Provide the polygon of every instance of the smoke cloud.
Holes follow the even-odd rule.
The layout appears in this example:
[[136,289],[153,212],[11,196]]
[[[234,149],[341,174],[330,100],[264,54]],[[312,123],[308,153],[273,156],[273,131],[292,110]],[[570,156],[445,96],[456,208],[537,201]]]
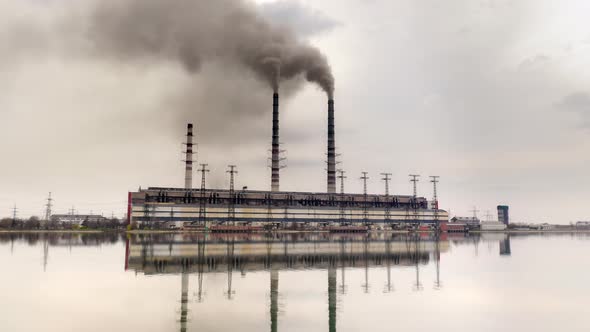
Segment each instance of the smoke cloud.
[[306,80],[318,84],[332,99],[334,90],[334,79],[326,57],[317,49],[300,40],[288,29],[273,26],[258,14],[254,5],[241,0],[106,0],[98,2],[92,7],[83,21],[88,25],[85,30],[93,52],[122,61],[135,61],[139,59],[166,60],[180,63],[190,73],[198,72],[204,63],[211,61],[244,66],[269,85],[273,90],[278,91],[281,82],[303,76]]

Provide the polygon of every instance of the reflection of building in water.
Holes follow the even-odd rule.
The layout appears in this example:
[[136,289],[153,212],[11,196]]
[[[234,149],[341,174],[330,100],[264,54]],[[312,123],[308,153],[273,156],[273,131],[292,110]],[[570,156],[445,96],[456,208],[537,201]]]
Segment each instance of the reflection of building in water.
[[369,267],[386,266],[388,270],[387,290],[392,289],[389,269],[393,266],[415,266],[417,273],[417,284],[421,285],[419,278],[420,265],[428,264],[431,252],[438,259],[440,251],[446,252],[449,248],[449,241],[437,241],[433,238],[405,237],[392,237],[384,234],[376,235],[330,235],[326,234],[268,235],[261,234],[241,235],[219,235],[213,236],[201,234],[183,235],[178,234],[161,237],[133,237],[127,242],[126,257],[126,268],[147,274],[182,274],[180,323],[182,331],[186,331],[188,309],[188,273],[197,273],[199,280],[199,301],[202,293],[202,277],[204,273],[227,273],[227,296],[230,300],[235,293],[231,283],[233,271],[237,270],[244,274],[248,272],[266,270],[270,276],[270,323],[271,331],[278,331],[279,291],[279,280],[280,270],[307,269],[326,269],[328,276],[328,319],[330,331],[336,331],[337,290],[337,270],[341,270],[342,284],[340,288],[344,294],[346,287],[344,276],[347,268],[364,268],[365,277],[364,290],[369,291]]
[[501,240],[499,243],[499,249],[500,255],[511,255],[510,239],[510,235],[506,235],[505,239]]

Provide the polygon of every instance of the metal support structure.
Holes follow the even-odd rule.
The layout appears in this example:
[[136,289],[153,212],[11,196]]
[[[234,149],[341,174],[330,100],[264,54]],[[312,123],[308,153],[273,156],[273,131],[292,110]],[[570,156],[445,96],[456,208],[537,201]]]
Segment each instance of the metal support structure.
[[385,200],[386,198],[385,207],[385,220],[388,221],[390,220],[390,212],[389,191],[389,183],[391,179],[391,173],[382,173],[380,174],[384,177],[382,179],[385,183]]
[[209,171],[211,170],[207,169],[208,164],[200,164],[201,168],[198,171],[202,173],[201,180],[200,194],[199,211],[199,221],[204,225],[202,226],[206,226],[206,199],[207,201],[206,194],[206,173],[211,172]]
[[472,210],[471,211],[473,214],[473,220],[475,221],[477,218],[477,212],[479,212],[479,210],[476,210],[478,209],[474,206]]
[[420,175],[414,174],[410,174],[409,176],[410,178],[410,182],[413,182],[413,212],[414,222],[419,224],[418,220],[418,216],[417,209],[418,209],[417,202],[417,182],[419,182],[419,179]]
[[13,218],[12,227],[15,227],[16,225],[17,215],[18,209],[16,205],[17,204],[15,204],[12,210],[13,214]]
[[344,181],[347,177],[345,175],[346,172],[343,170],[338,170],[339,176],[338,174],[338,178],[340,181],[340,203],[341,207],[340,208],[340,218],[343,222],[346,218],[346,204],[344,200]]
[[238,172],[236,169],[237,165],[228,165],[229,170],[225,171],[230,174],[230,179],[229,192],[230,196],[229,199],[230,201],[228,205],[228,222],[230,222],[234,223],[235,221],[235,193],[234,186],[235,176]]
[[369,179],[368,174],[368,172],[363,171],[362,173],[363,175],[359,178],[364,181],[363,182],[363,192],[364,198],[363,211],[363,219],[365,223],[368,221],[368,205],[367,180]]
[[430,176],[431,180],[430,181],[433,185],[433,205],[434,213],[435,225],[438,232],[439,226],[439,220],[438,211],[439,207],[438,204],[437,185],[439,181],[440,176]]
[[52,214],[52,202],[53,200],[51,196],[51,192],[49,192],[47,201],[45,215],[45,220],[44,218],[45,223],[49,222]]

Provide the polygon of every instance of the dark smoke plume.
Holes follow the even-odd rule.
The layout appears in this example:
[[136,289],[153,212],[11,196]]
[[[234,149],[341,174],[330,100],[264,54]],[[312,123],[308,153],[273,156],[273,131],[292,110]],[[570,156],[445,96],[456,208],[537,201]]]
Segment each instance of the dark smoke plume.
[[255,6],[240,0],[101,0],[90,12],[88,31],[88,37],[95,51],[124,61],[142,58],[178,61],[188,72],[197,72],[205,62],[212,61],[245,66],[270,85],[273,90],[277,91],[281,82],[302,76],[309,81],[317,84],[332,98],[334,87],[334,79],[325,56],[317,49],[297,39],[290,31],[272,26],[256,13]]

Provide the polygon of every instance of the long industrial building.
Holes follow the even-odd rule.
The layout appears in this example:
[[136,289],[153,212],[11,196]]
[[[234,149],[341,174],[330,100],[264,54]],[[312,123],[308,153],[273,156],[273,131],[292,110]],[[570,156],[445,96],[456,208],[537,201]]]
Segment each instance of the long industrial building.
[[337,194],[302,192],[277,192],[242,190],[236,191],[208,189],[204,190],[172,188],[153,188],[136,191],[129,194],[129,213],[131,221],[138,223],[168,222],[173,221],[196,223],[201,222],[225,224],[229,222],[236,223],[347,223],[435,223],[448,220],[448,215],[446,211],[429,207],[430,203],[424,197],[351,194]]

